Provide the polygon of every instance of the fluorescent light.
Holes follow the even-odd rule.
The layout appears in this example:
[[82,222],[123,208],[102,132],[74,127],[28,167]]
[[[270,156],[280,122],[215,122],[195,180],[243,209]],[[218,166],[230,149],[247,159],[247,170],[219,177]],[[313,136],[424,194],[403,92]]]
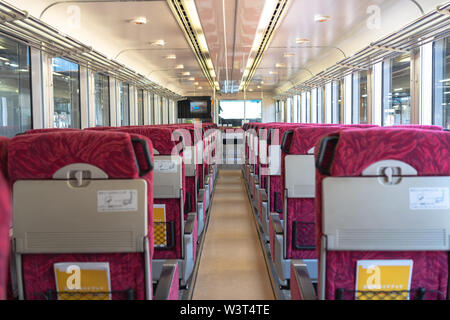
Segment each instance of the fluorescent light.
[[169,54],[171,55],[168,55],[167,54],[166,59],[171,60],[175,60],[176,59],[176,55],[174,54]]
[[199,82],[194,82],[194,85],[199,85]]
[[4,57],[0,57],[0,60],[5,61],[9,61],[9,59]]
[[199,90],[203,89],[200,85],[198,88]]
[[403,91],[403,88],[397,88],[395,89],[393,90],[395,91]]
[[184,69],[184,65],[182,64],[180,64],[176,66],[175,69]]
[[295,54],[293,53],[284,53],[284,57],[286,58],[295,56]]
[[270,71],[269,74],[274,75],[278,73],[274,71]]
[[285,64],[281,63],[276,63],[275,66],[277,68],[284,68],[285,66]]
[[187,79],[190,81],[195,81],[195,77],[191,77]]
[[[442,83],[445,82],[450,82],[450,79],[444,79],[442,80],[438,81]],[[2,59],[1,57],[0,59]]]
[[187,72],[183,72],[182,75],[185,76],[189,76],[190,74],[190,72],[186,71]]

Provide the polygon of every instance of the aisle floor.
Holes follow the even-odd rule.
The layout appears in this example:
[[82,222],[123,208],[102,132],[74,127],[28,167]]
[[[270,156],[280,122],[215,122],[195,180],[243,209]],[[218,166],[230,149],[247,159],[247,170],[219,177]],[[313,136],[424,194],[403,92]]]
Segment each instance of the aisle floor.
[[240,170],[221,170],[218,178],[212,205],[209,225],[206,236],[193,295],[193,300],[226,300],[230,299],[237,300],[269,300],[274,299],[271,283],[268,275],[263,253],[260,245],[251,207],[249,202]]

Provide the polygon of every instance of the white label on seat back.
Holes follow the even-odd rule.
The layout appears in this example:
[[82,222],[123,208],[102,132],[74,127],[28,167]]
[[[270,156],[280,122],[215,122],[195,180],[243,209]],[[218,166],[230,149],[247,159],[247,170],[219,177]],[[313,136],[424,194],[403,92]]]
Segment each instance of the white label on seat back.
[[97,208],[98,212],[130,212],[137,211],[138,207],[138,201],[137,199],[138,195],[137,190],[99,190],[97,193]]
[[172,173],[176,173],[177,171],[177,163],[171,160],[154,160],[154,170],[159,172]]
[[434,210],[436,209],[441,210],[450,209],[449,188],[409,188],[409,194],[410,210]]

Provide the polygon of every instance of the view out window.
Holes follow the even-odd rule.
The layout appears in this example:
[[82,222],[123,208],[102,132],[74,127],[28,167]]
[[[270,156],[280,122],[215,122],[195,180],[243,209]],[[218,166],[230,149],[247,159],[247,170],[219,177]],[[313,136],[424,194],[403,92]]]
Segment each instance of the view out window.
[[447,129],[450,129],[450,38],[446,38],[434,43],[433,52],[433,65],[434,63],[433,82],[434,86],[433,91],[433,124],[440,125]]
[[383,61],[383,125],[391,125],[410,124],[411,120],[411,105],[410,82],[410,77],[411,65],[410,56],[406,54],[390,60]]
[[317,105],[317,109],[316,107],[317,115],[317,123],[325,123],[324,119],[323,118],[324,114],[323,110],[324,106],[324,89],[322,88],[317,88],[317,101],[316,99]]
[[53,58],[53,89],[54,111],[54,128],[81,128],[80,105],[80,74],[79,65],[70,61],[60,58]]
[[137,92],[137,99],[138,117],[138,125],[144,125],[144,90],[140,89]]
[[110,126],[110,100],[109,77],[101,74],[97,72],[94,76],[94,81],[95,103],[95,126]]
[[343,85],[342,86],[341,81],[336,81],[332,83],[332,123],[337,124],[341,123],[342,103],[342,95],[341,97]]
[[129,90],[129,84],[125,83],[121,83],[120,86],[120,96],[121,124],[122,126],[126,126],[130,125],[130,120],[129,122],[130,116],[130,111]]
[[353,96],[352,111],[352,123],[357,124],[368,124],[368,98],[367,81],[368,71],[360,71],[352,75]]
[[244,119],[250,122],[261,122],[261,100],[221,100],[219,103],[219,123],[228,125],[229,123],[233,126],[241,126]]
[[32,124],[31,107],[31,94],[30,61],[29,48],[26,46],[6,38],[0,37],[0,131],[0,135],[5,136],[12,137],[31,128]]
[[289,123],[293,122],[292,119],[292,101],[293,103],[292,97],[288,97],[286,101],[286,122]]

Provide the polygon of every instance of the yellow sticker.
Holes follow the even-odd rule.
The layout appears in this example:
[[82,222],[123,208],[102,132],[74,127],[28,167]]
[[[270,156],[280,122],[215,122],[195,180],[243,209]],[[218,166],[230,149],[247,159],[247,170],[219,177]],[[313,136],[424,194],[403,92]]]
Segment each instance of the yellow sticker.
[[357,264],[357,271],[355,300],[409,300],[409,295],[413,264],[413,260],[360,260]]
[[54,264],[55,277],[58,296],[58,300],[111,300],[111,293],[109,263],[58,263]]
[[163,247],[167,246],[167,241],[166,218],[166,214],[165,205],[163,204],[154,204],[153,208],[154,230],[154,245],[157,247]]

